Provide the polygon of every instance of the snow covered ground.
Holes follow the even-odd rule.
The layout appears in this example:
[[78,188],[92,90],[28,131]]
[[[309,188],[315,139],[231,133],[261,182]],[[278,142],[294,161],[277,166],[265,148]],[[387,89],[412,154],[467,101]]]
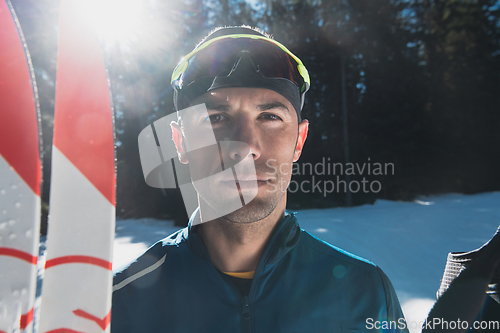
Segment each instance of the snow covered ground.
[[[401,303],[412,333],[420,332],[416,324],[424,320],[434,301],[444,269],[448,252],[470,251],[479,247],[491,238],[500,223],[500,191],[473,195],[452,194],[422,198],[413,202],[396,202],[380,200],[373,205],[347,208],[302,210],[298,215],[301,227],[318,237],[348,251],[372,261],[381,267],[392,281]],[[113,265],[113,270],[118,270],[143,252],[156,241],[169,235],[177,229],[172,222],[152,219],[117,220]]]

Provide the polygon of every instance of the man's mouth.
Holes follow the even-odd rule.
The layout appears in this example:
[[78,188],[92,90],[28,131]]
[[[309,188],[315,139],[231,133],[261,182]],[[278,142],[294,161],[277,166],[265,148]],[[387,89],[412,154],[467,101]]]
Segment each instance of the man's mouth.
[[221,183],[227,185],[231,185],[236,183],[240,188],[245,189],[249,189],[266,185],[271,180],[266,177],[246,176],[238,176],[238,174],[236,178],[227,179],[223,179],[222,178]]
[[237,176],[236,182],[265,182],[269,179],[262,177],[243,177]]

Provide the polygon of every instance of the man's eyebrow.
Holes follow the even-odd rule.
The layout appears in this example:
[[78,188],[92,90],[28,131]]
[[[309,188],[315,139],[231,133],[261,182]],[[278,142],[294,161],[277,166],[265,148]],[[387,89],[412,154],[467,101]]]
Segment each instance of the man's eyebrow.
[[277,102],[270,102],[272,103],[261,104],[257,106],[257,109],[260,111],[265,111],[275,109],[281,109],[285,111],[290,114],[290,110],[283,103]]
[[231,109],[229,105],[227,104],[216,102],[205,102],[207,109],[207,110],[211,110],[223,112],[227,112]]

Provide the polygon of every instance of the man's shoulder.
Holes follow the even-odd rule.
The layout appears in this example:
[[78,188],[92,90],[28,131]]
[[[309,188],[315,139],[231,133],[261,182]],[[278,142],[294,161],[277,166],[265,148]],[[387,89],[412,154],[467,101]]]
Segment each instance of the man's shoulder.
[[114,285],[116,285],[131,279],[131,277],[138,278],[158,268],[165,263],[167,256],[172,250],[184,247],[187,239],[187,228],[184,228],[177,231],[163,239],[159,240],[150,247],[141,255],[114,275]]
[[301,243],[307,247],[318,255],[327,257],[331,258],[334,262],[341,261],[351,265],[358,266],[362,268],[372,269],[377,267],[374,263],[364,258],[351,253],[327,242],[311,234],[303,229],[301,229]]
[[308,263],[312,263],[318,271],[333,273],[337,287],[341,282],[345,291],[352,293],[352,286],[363,286],[364,297],[368,297],[368,292],[382,304],[386,307],[387,311],[402,317],[397,297],[391,282],[379,266],[368,260],[344,250],[312,235],[301,228],[301,244],[304,257],[311,258]]

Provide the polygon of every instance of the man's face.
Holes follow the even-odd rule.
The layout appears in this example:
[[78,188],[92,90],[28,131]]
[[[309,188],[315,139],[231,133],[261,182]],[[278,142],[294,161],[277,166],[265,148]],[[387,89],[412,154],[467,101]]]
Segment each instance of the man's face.
[[[182,114],[182,128],[173,124],[174,138],[182,163],[188,163],[193,181],[205,179],[210,180],[194,183],[199,196],[202,210],[213,210],[216,217],[217,211],[233,204],[243,207],[224,216],[230,221],[247,223],[260,220],[268,216],[279,206],[284,208],[286,204],[286,191],[291,178],[292,163],[299,159],[307,133],[308,124],[307,119],[298,124],[297,114],[289,101],[281,95],[273,91],[260,88],[224,88],[206,93],[194,101],[193,105],[205,103],[208,113],[208,117],[195,112]],[[210,139],[211,133],[218,144],[199,149],[200,143]],[[250,202],[247,198],[254,198]]]

